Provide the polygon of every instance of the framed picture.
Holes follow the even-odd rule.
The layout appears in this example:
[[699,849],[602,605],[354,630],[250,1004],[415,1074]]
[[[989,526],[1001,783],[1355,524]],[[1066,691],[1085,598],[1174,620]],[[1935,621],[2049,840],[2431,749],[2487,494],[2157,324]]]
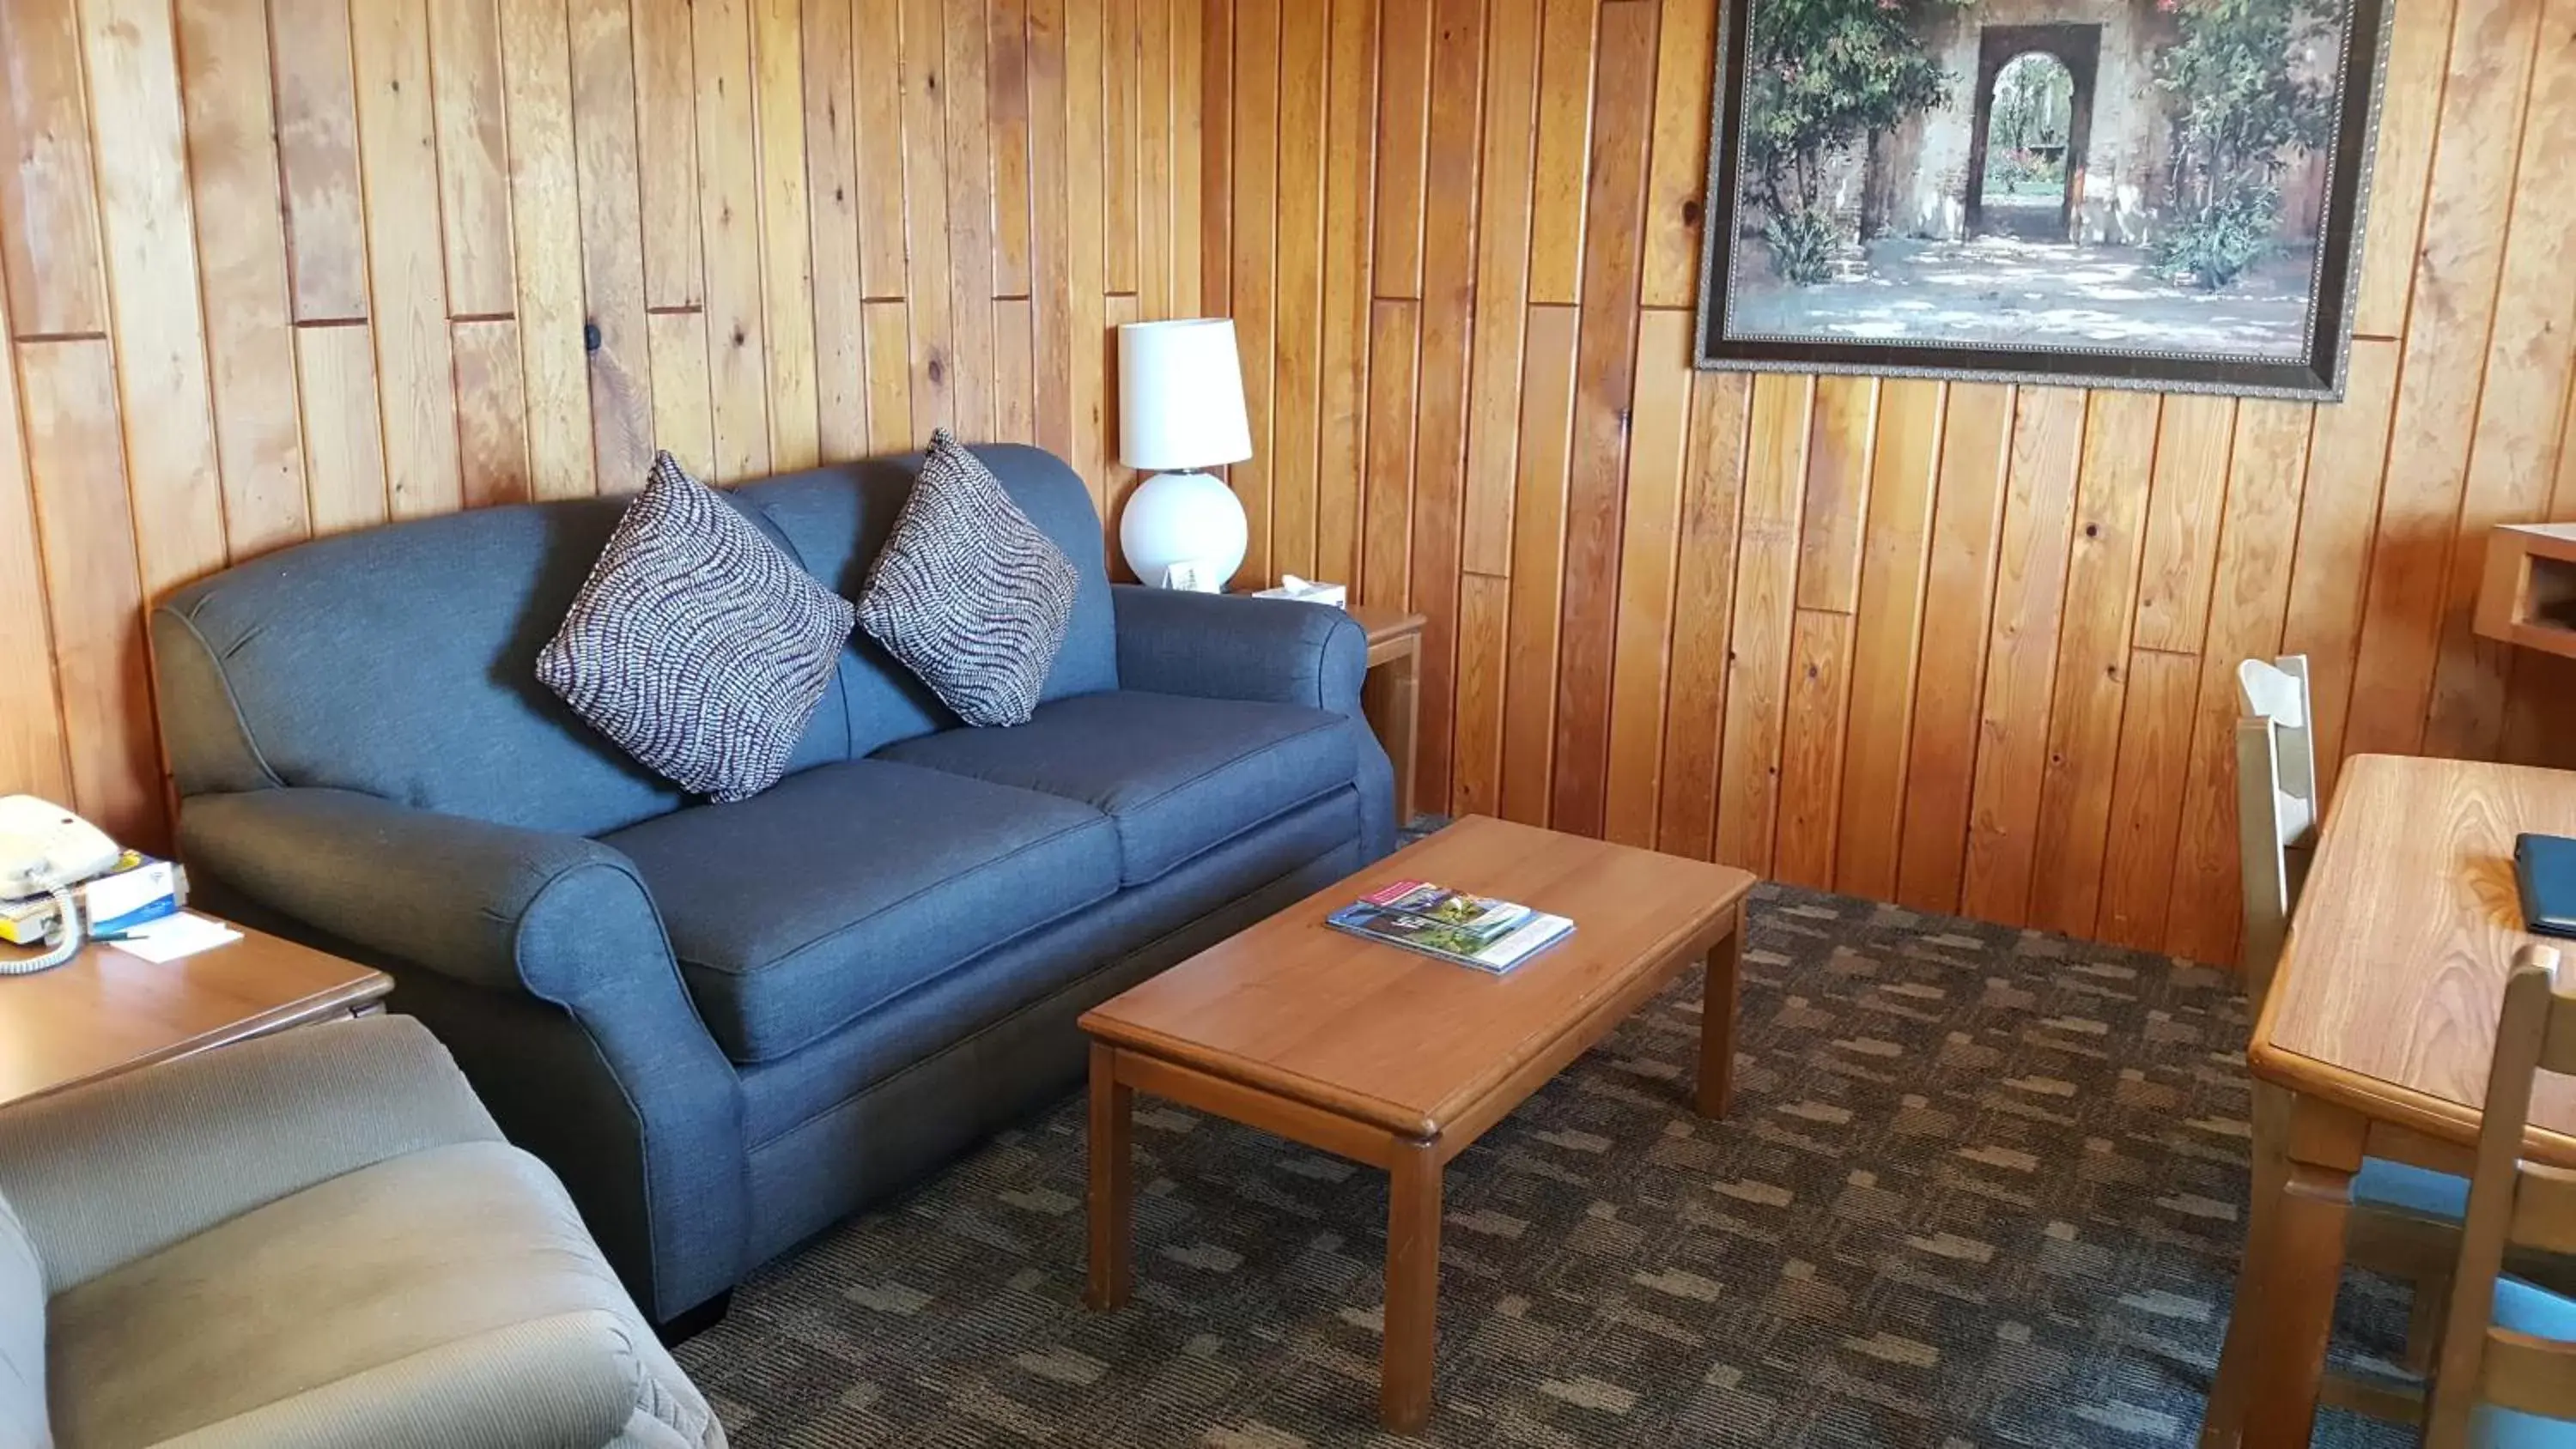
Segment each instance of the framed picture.
[[1702,367],[1940,376],[2334,399],[2343,386],[2386,41],[2386,0],[1740,0],[1723,6],[1696,359]]

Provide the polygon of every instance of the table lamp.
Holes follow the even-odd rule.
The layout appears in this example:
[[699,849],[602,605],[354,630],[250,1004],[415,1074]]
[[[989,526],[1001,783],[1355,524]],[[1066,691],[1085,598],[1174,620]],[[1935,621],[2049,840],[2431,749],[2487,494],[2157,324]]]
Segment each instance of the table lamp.
[[1231,319],[1188,319],[1123,325],[1119,331],[1121,460],[1128,468],[1155,473],[1131,492],[1118,530],[1123,556],[1139,580],[1150,585],[1182,585],[1217,591],[1241,567],[1249,541],[1245,511],[1224,481],[1200,469],[1249,459],[1252,454],[1235,328]]

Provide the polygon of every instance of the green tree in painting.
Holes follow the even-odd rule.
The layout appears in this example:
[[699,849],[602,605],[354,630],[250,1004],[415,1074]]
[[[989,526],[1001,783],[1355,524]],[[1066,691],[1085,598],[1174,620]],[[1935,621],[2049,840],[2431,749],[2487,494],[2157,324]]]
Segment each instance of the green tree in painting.
[[1764,207],[1773,268],[1786,280],[1803,285],[1826,280],[1841,230],[1827,209],[1825,193],[1831,158],[1914,114],[1947,102],[1949,76],[1913,34],[1916,20],[1969,0],[1759,0],[1750,16],[1747,129],[1742,146],[1754,188]]
[[2326,144],[2333,128],[2330,67],[2314,59],[2336,34],[2337,14],[2322,0],[2159,0],[2159,8],[2176,14],[2180,38],[2157,57],[2156,84],[2174,98],[2173,224],[2155,245],[2159,267],[2210,290],[2227,287],[2270,250],[2279,212],[2281,171],[2299,154]]

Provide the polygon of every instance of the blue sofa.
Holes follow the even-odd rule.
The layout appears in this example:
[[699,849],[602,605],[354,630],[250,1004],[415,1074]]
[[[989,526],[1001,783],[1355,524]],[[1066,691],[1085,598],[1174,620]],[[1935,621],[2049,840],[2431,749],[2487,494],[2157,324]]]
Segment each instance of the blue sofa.
[[[211,908],[392,971],[396,1007],[422,1018],[447,1044],[508,1135],[556,1170],[645,1311],[662,1323],[700,1315],[750,1269],[1065,1090],[1081,1073],[1080,1011],[1393,848],[1392,769],[1359,715],[1364,633],[1340,611],[1293,603],[1110,586],[1090,496],[1063,463],[1034,448],[977,450],[1082,576],[1069,634],[1029,725],[968,730],[864,635],[853,641],[782,782],[752,801],[718,806],[690,800],[575,719],[531,672],[623,507],[614,498],[489,509],[313,541],[182,588],[152,614],[161,725],[181,801],[179,843],[200,900]],[[819,580],[853,596],[917,475],[919,456],[823,468],[739,487],[732,501]]]

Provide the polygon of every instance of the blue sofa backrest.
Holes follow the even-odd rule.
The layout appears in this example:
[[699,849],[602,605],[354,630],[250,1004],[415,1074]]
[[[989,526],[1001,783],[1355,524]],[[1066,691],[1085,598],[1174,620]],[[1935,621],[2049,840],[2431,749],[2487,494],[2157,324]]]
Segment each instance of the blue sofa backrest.
[[[678,808],[688,799],[573,716],[534,676],[535,656],[555,631],[625,505],[618,498],[481,509],[318,540],[254,560],[175,591],[152,615],[163,738],[181,795],[287,786],[355,789],[422,808],[534,829],[594,836]],[[741,486],[734,503],[827,586],[854,597],[911,490],[918,454],[832,466]],[[1045,688],[1045,698],[1116,688],[1115,640],[1100,524],[1080,477],[1041,449],[977,447],[1016,500],[1071,558],[1082,581],[1071,630]],[[910,674],[857,634],[791,763],[793,769],[864,755],[890,742],[958,724]]]

